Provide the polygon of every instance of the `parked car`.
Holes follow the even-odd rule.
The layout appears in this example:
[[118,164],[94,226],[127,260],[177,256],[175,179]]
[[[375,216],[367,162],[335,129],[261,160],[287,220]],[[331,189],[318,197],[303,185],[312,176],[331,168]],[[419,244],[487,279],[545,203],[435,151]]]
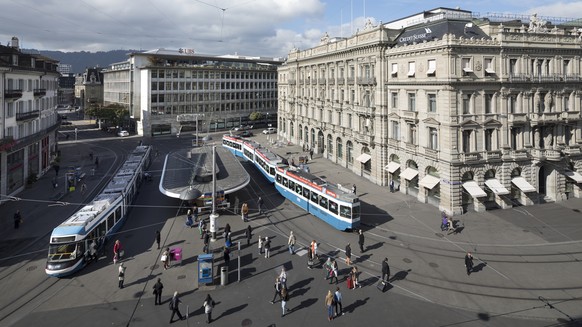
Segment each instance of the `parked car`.
[[277,129],[273,127],[270,127],[262,131],[263,134],[275,134],[277,131]]
[[118,132],[118,136],[121,137],[125,137],[129,136],[129,132],[125,130],[122,130]]

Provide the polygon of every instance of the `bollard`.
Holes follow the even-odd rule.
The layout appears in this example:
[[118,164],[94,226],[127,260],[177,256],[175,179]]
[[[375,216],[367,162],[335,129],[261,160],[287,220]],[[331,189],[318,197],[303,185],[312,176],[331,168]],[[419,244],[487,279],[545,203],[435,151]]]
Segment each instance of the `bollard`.
[[222,266],[220,270],[221,282],[221,286],[223,286],[227,285],[228,281],[228,269],[226,266]]

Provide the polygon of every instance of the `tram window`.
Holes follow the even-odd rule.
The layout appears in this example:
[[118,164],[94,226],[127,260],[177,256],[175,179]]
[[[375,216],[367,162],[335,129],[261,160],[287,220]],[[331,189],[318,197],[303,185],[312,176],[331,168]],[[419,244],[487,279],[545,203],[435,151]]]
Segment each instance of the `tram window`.
[[288,179],[287,178],[283,178],[282,182],[283,180],[283,186],[288,187]]
[[115,214],[115,222],[119,221],[120,220],[122,215],[121,214],[121,206],[120,206],[116,209]]
[[301,195],[303,190],[302,186],[300,184],[296,184],[296,185],[295,189],[297,194]]
[[107,227],[109,231],[114,225],[114,214],[112,213],[108,216],[107,221]]
[[281,184],[281,179],[282,179],[281,175],[276,175],[276,182],[279,184]]
[[328,209],[328,199],[323,196],[320,195],[319,204],[322,207],[326,209]]
[[288,188],[291,190],[295,190],[295,183],[291,180],[289,180],[289,184]]
[[352,217],[355,219],[355,218],[359,218],[360,216],[360,206],[354,206],[353,209]]
[[307,199],[309,199],[310,195],[310,190],[306,188],[303,188],[303,196]]
[[340,216],[346,218],[351,218],[351,208],[347,206],[342,206],[344,205],[340,206]]
[[338,211],[338,207],[337,203],[333,202],[335,201],[329,200],[329,209],[331,213],[332,211],[332,213],[337,215]]
[[100,223],[97,228],[97,235],[96,233],[95,237],[100,237],[105,235],[106,233],[106,222],[104,221]]
[[319,195],[315,192],[311,192],[311,200],[312,202],[317,204],[319,201]]
[[270,175],[275,175],[275,168],[274,167],[270,167]]

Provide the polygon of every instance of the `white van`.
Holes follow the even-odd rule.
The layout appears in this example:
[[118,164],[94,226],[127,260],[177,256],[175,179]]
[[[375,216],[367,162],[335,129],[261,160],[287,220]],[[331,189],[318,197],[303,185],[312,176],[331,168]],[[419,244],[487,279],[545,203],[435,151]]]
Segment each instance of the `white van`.
[[275,134],[277,131],[277,129],[273,127],[270,127],[262,131],[263,134]]

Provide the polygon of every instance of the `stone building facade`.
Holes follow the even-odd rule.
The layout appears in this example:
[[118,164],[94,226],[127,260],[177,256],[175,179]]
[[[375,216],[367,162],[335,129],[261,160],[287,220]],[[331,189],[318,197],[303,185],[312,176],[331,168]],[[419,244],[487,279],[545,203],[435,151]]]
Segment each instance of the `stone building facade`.
[[580,115],[582,100],[582,42],[578,25],[564,21],[550,23],[537,16],[500,16],[482,17],[465,10],[438,8],[384,24],[374,25],[369,22],[353,36],[346,38],[322,37],[320,45],[306,50],[292,49],[284,66],[279,68],[279,134],[290,141],[306,145],[332,162],[348,167],[355,173],[377,184],[411,195],[420,201],[430,203],[451,214],[551,201],[581,196],[582,170],[582,120]]

